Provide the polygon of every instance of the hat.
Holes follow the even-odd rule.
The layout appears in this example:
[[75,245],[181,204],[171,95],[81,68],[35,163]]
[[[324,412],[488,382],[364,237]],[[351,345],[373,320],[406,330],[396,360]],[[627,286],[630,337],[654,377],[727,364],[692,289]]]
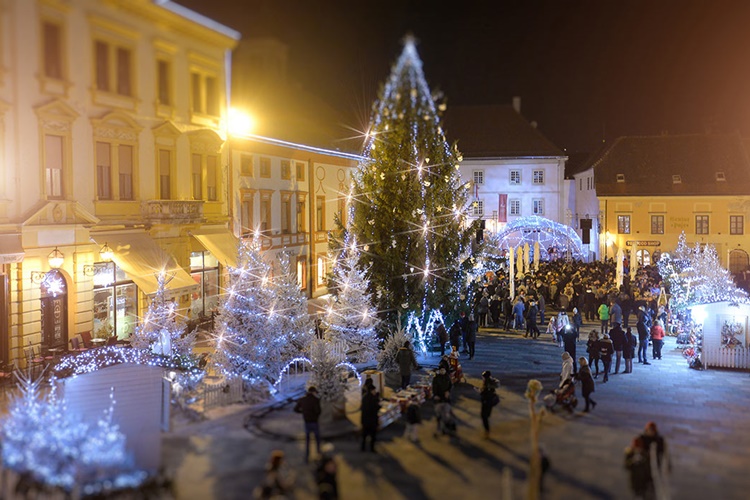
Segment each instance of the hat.
[[491,372],[488,370],[486,370],[482,372],[482,377],[485,378],[490,378],[491,376]]
[[308,393],[316,393],[318,392],[316,387],[314,386],[310,386],[307,390]]
[[571,359],[571,355],[566,351],[565,350],[562,354],[562,359],[564,360]]

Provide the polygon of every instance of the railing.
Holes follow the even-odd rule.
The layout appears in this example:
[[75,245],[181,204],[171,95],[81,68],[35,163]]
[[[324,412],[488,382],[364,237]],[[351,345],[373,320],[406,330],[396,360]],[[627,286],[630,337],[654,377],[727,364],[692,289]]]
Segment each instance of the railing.
[[203,401],[204,411],[209,409],[239,402],[243,400],[243,386],[242,379],[238,377],[231,379],[221,379],[216,383],[205,382],[204,388]]
[[726,347],[704,346],[702,349],[702,362],[707,367],[729,368],[742,369],[750,369],[750,348],[736,347],[732,348]]

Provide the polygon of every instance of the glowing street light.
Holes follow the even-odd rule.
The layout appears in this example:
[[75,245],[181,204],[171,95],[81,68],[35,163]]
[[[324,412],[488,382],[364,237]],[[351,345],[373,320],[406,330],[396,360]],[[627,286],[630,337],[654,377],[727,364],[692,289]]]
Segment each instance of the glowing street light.
[[230,108],[228,116],[228,130],[231,135],[236,136],[245,136],[249,134],[255,125],[252,118],[250,115],[235,108]]

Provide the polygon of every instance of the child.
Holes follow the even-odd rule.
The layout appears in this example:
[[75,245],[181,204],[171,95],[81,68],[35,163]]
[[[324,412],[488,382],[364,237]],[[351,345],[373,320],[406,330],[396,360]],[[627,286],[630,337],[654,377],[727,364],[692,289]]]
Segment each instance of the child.
[[419,404],[415,395],[411,395],[406,411],[406,422],[407,420],[405,435],[409,440],[415,443],[418,442],[418,429],[422,419],[421,416],[421,409]]
[[450,400],[446,400],[448,401],[443,402],[440,408],[441,413],[439,418],[441,425],[441,430],[442,434],[446,434],[452,436],[456,436],[456,419],[454,414],[452,408]]

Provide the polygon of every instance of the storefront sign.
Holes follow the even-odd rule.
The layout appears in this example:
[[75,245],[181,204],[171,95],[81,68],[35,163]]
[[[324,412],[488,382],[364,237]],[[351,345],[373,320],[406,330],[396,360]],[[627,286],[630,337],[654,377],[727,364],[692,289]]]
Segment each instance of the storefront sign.
[[648,240],[640,240],[632,241],[634,240],[629,240],[627,241],[626,242],[626,246],[631,246],[634,244],[638,246],[638,247],[653,246],[660,246],[661,242],[660,241]]

